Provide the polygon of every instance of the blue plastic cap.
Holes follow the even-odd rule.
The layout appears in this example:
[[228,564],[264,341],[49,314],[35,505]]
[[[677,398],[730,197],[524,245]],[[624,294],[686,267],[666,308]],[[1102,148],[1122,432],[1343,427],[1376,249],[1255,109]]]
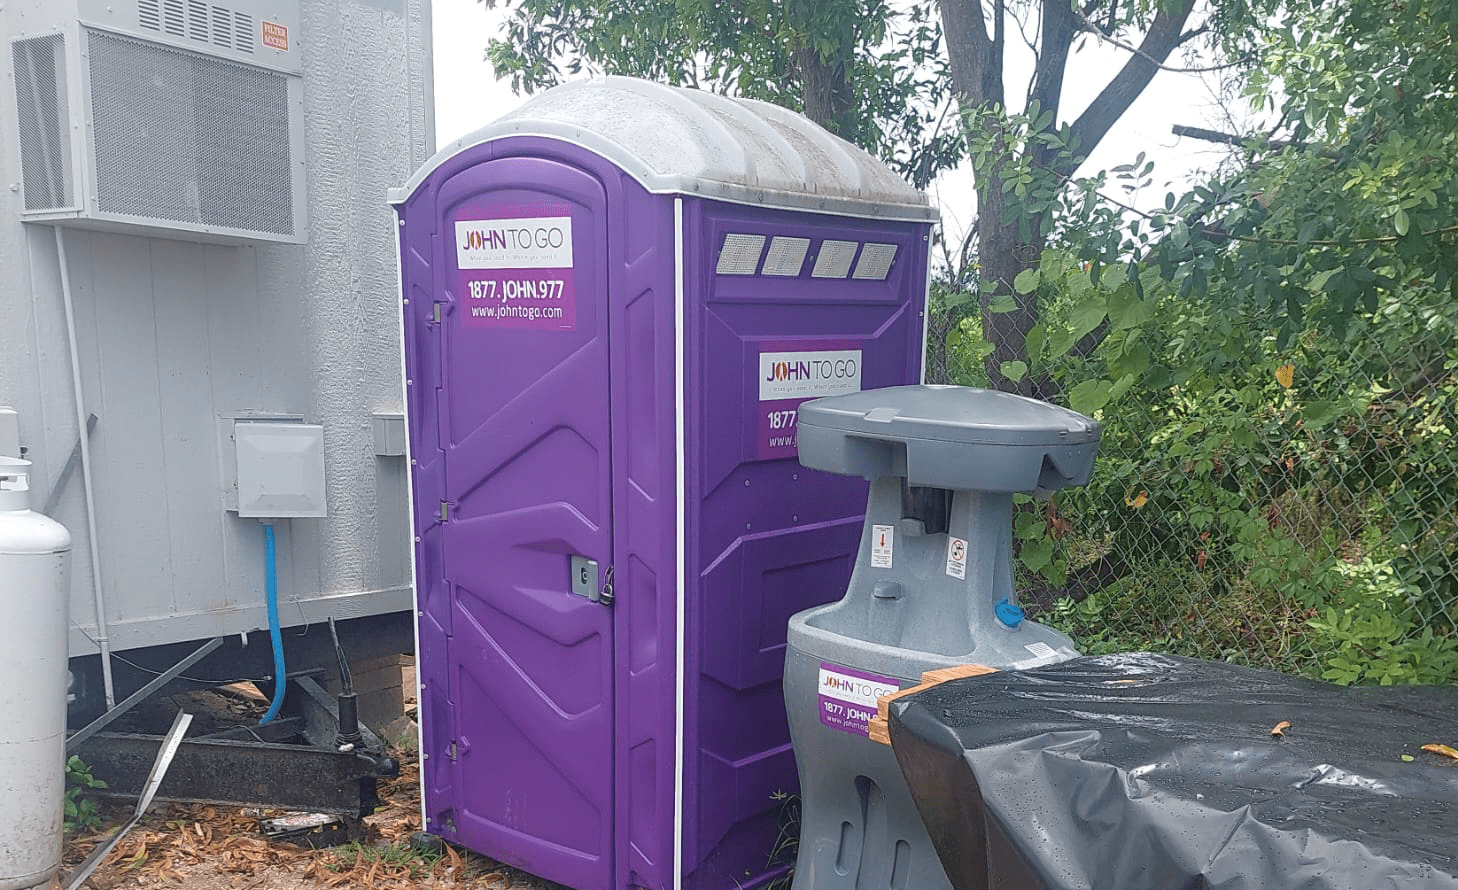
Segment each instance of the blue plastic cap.
[[995,604],[994,611],[997,618],[1004,624],[1010,628],[1016,628],[1024,619],[1024,611],[1017,605],[1012,603],[1006,598],[1002,598]]

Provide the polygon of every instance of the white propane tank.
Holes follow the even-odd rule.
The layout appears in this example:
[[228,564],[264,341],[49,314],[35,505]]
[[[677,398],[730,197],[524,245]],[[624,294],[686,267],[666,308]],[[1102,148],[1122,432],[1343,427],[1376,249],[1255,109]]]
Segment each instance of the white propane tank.
[[62,852],[67,674],[67,571],[71,540],[68,531],[57,522],[30,509],[29,461],[0,455],[0,766],[0,890],[25,890],[46,884],[59,868]]

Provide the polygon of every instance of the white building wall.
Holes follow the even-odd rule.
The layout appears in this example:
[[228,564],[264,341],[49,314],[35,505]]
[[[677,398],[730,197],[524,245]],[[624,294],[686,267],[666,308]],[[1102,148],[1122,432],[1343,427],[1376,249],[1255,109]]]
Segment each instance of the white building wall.
[[[393,218],[384,196],[433,153],[428,0],[304,0],[298,41],[303,55],[308,213],[307,241],[301,245],[225,245],[70,228],[62,234],[75,313],[85,409],[98,418],[89,437],[108,642],[116,650],[265,628],[262,525],[223,510],[230,417],[251,414],[295,415],[323,425],[329,517],[279,522],[280,615],[284,625],[410,609],[405,459],[374,454],[372,413],[403,413]],[[21,222],[14,86],[8,77],[0,94],[0,403],[19,410],[22,441],[34,463],[37,508],[61,482],[53,515],[75,536],[71,605],[73,656],[96,651],[97,624],[80,469],[60,479],[78,436],[55,229]],[[3,69],[9,74],[11,22],[0,4]]]

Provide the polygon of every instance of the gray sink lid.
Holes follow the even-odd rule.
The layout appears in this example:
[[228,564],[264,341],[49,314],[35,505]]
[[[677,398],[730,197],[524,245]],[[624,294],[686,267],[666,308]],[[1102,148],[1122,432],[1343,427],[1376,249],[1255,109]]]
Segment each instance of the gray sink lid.
[[1072,444],[1098,442],[1102,426],[1090,418],[1060,406],[1009,393],[958,386],[908,385],[863,391],[814,400],[800,405],[798,423],[886,439],[922,439],[964,444],[1027,445]]

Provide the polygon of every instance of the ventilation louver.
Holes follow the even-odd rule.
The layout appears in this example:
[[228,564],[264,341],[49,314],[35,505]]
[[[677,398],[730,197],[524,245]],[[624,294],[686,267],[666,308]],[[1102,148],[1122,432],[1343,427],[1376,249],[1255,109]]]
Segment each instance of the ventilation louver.
[[254,18],[250,13],[200,0],[138,0],[137,9],[138,25],[143,29],[153,31],[250,54],[255,51]]
[[24,208],[28,211],[65,209],[75,206],[72,171],[64,39],[60,33],[16,41],[11,45],[21,157],[21,176],[24,192]]

